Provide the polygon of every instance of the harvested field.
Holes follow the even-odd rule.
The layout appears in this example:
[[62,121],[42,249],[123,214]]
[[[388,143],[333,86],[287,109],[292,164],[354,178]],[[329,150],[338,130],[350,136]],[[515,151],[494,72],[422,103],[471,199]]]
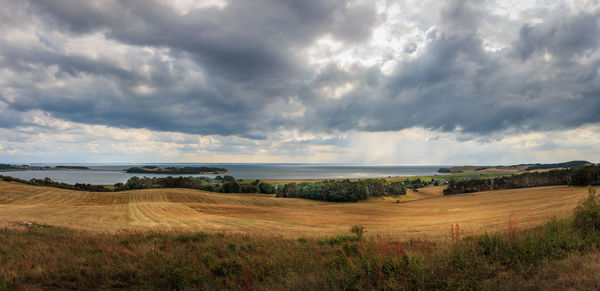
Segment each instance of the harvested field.
[[347,233],[349,227],[356,224],[365,225],[369,235],[377,234],[398,238],[421,237],[448,237],[451,224],[459,224],[462,233],[479,233],[504,228],[511,216],[522,228],[544,222],[551,217],[567,217],[579,200],[587,194],[587,188],[560,186],[505,190],[441,197],[442,187],[434,187],[411,191],[396,204],[397,198],[374,199],[358,203],[333,203],[296,199],[282,199],[267,195],[235,194],[222,194],[186,189],[156,189],[106,193],[84,192],[0,182],[0,224],[20,222],[30,222],[96,231],[145,230],[161,231],[165,230],[246,233],[292,237],[311,237]]

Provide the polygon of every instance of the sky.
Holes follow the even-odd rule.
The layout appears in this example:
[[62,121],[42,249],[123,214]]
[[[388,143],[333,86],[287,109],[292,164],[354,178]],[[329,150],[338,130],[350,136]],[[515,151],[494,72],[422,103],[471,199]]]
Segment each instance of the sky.
[[507,164],[577,160],[600,161],[600,1],[522,1],[518,0],[484,1],[262,0],[158,1],[0,0],[0,163],[60,162],[83,163],[201,162],[224,163],[334,163],[411,165],[478,164]]

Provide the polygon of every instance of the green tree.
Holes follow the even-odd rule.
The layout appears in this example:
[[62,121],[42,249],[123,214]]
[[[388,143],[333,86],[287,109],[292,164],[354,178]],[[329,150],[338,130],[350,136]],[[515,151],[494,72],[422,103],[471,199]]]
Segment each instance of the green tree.
[[587,237],[592,237],[597,238],[600,232],[600,197],[597,196],[594,188],[588,186],[588,191],[589,195],[584,199],[580,202],[574,210],[573,223],[574,227]]
[[275,187],[272,185],[268,183],[262,182],[261,181],[258,185],[260,193],[269,194],[274,194],[275,192]]
[[240,193],[242,189],[241,188],[240,184],[234,179],[233,181],[230,181],[223,183],[223,192],[228,193]]

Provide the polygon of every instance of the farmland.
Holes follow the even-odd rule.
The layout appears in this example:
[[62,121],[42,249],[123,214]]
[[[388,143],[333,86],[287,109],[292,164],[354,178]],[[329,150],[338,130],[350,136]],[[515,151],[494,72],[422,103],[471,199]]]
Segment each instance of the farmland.
[[[182,288],[201,289],[258,290],[283,289],[308,290],[319,289],[543,289],[549,287],[597,289],[598,252],[595,247],[598,236],[579,234],[571,222],[574,207],[589,189],[578,187],[557,186],[506,190],[448,196],[442,196],[443,187],[427,187],[396,197],[375,197],[359,203],[334,203],[252,194],[222,194],[189,189],[150,189],[115,192],[88,192],[0,182],[0,290],[27,289],[178,289]],[[349,236],[348,231],[354,225],[364,225],[367,231],[364,237],[358,232]]]
[[[442,196],[443,186],[422,188],[397,197],[374,197],[358,203],[336,203],[252,194],[227,194],[175,188],[147,189],[116,192],[86,192],[0,181],[0,289],[110,289],[114,288],[169,289],[180,288],[250,290],[286,289],[309,290],[320,288],[331,289],[537,289],[546,286],[580,289],[598,288],[598,252],[595,247],[598,236],[579,234],[572,224],[573,209],[582,198],[587,196],[588,188],[557,186],[505,190],[447,196]],[[364,238],[358,225],[362,225],[366,231]],[[350,226],[359,231],[349,235]]]
[[524,227],[539,224],[554,216],[561,218],[569,215],[576,204],[587,193],[585,188],[561,186],[518,189],[459,195],[451,197],[441,197],[442,187],[421,188],[418,192],[410,191],[402,197],[373,198],[361,203],[332,203],[289,198],[279,199],[269,195],[251,194],[222,194],[189,189],[146,189],[109,193],[87,192],[25,185],[16,183],[0,182],[0,223],[32,222],[83,230],[114,232],[123,230],[162,231],[201,231],[283,236],[287,238],[328,236],[346,233],[351,225],[364,225],[369,234],[404,239],[414,237],[447,238],[450,224],[459,224],[464,233],[478,233],[502,229],[510,217]]

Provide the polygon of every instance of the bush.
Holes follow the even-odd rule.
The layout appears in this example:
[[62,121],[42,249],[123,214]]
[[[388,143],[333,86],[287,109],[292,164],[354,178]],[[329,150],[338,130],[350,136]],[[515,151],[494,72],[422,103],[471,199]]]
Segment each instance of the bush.
[[365,226],[355,225],[350,228],[350,232],[356,235],[356,236],[359,241],[362,240],[363,235],[365,231]]
[[231,180],[233,181],[230,181],[223,183],[223,192],[226,193],[240,193],[242,189],[239,183],[238,184],[235,180]]
[[320,182],[316,182],[290,183],[279,186],[277,190],[277,197],[290,198],[299,198],[337,202],[355,202],[373,197],[404,195],[406,194],[406,188],[402,182],[390,182],[379,179],[369,179],[365,180],[353,181],[348,180],[338,181],[333,180]]
[[597,237],[600,230],[600,197],[596,196],[596,191],[592,187],[588,187],[589,194],[586,198],[582,200],[574,210],[573,221],[573,227],[586,237]]
[[267,194],[273,194],[276,192],[274,186],[268,183],[263,182],[259,182],[258,185],[260,192],[260,193]]
[[257,185],[251,184],[242,184],[241,188],[241,192],[244,193],[259,193],[259,189]]

